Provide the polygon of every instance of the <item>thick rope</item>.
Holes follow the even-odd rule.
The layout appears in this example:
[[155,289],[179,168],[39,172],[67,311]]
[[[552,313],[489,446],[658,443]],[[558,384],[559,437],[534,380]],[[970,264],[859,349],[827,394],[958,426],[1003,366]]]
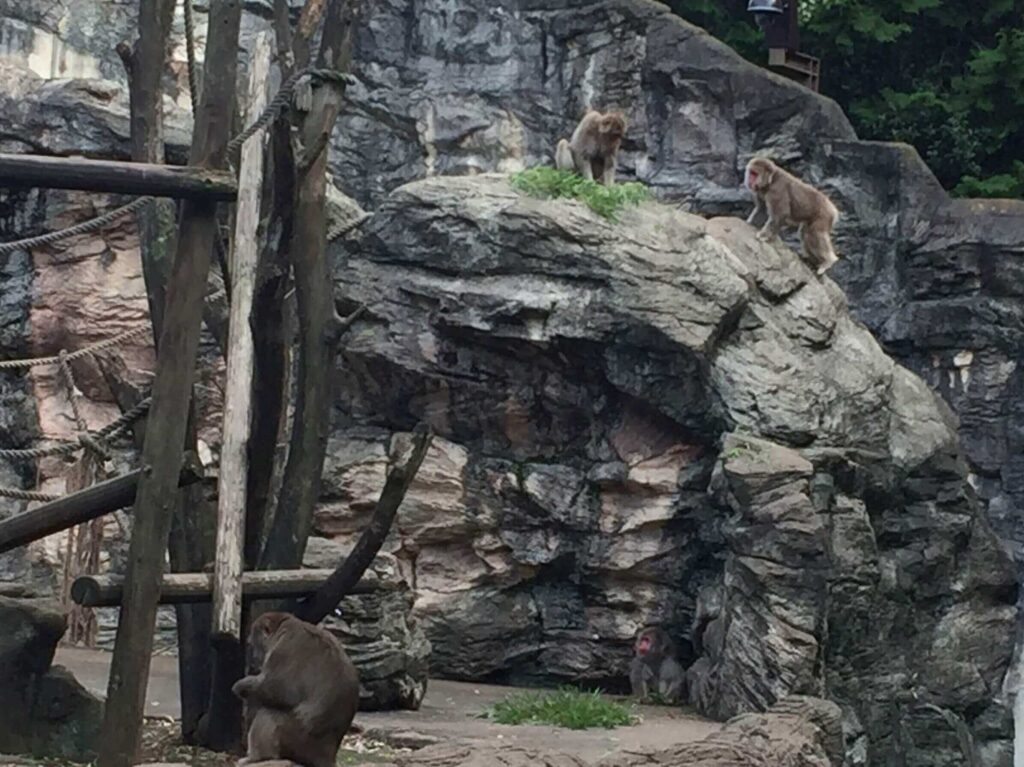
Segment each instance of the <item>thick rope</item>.
[[227,148],[229,157],[233,157],[247,140],[274,121],[290,103],[297,87],[304,77],[308,77],[316,81],[347,85],[355,82],[355,78],[348,74],[326,69],[307,68],[298,72],[294,73],[283,82],[275,96],[265,108],[259,117],[244,130],[228,143]]
[[77,442],[63,442],[53,446],[28,449],[0,449],[0,459],[12,460],[15,459],[34,459],[59,455],[71,455],[81,449],[81,444]]
[[327,241],[330,242],[352,231],[358,227],[371,217],[367,212],[345,221],[341,222],[328,231],[327,237]]
[[17,500],[49,502],[55,500],[61,496],[32,491],[28,491],[12,488],[0,487],[0,497],[4,497]]
[[[107,441],[117,439],[128,431],[134,423],[147,413],[151,403],[151,398],[147,397],[114,421],[98,430],[92,435],[94,438]],[[44,447],[25,449],[0,449],[0,459],[12,460],[17,459],[35,459],[59,455],[72,455],[83,447],[81,441],[72,441]]]
[[[86,356],[100,352],[116,346],[126,341],[151,331],[149,325],[143,325],[137,328],[106,339],[88,347],[66,354],[66,361],[71,362]],[[28,359],[6,360],[0,361],[0,370],[21,369],[26,369],[61,363],[61,356],[56,356]]]
[[194,115],[198,109],[200,96],[198,80],[198,69],[195,51],[195,33],[192,0],[182,0],[184,18],[188,81],[192,111]]
[[80,235],[95,232],[124,217],[140,210],[154,198],[146,196],[142,197],[102,215],[65,229],[23,239],[0,243],[0,255],[8,255],[12,253],[54,243]]
[[88,430],[87,424],[79,408],[76,395],[76,385],[74,379],[73,372],[68,361],[68,352],[63,349],[59,352],[58,359],[58,366],[60,374],[76,425],[79,432],[84,432]]

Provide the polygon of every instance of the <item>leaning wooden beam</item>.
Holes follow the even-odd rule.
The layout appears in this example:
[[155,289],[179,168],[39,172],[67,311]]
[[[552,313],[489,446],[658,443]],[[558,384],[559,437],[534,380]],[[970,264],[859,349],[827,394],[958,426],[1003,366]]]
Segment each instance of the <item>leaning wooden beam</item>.
[[[102,482],[9,518],[0,522],[0,554],[46,536],[72,527],[129,506],[134,502],[141,473],[141,469],[127,474]],[[195,471],[187,467],[179,475],[179,488],[198,482],[200,475]]]
[[40,187],[98,192],[142,195],[214,201],[230,201],[235,199],[238,187],[229,172],[197,167],[170,166],[157,164],[11,154],[0,154],[0,178],[4,187]]
[[383,544],[399,508],[426,455],[434,435],[428,425],[421,423],[416,427],[409,452],[396,462],[389,472],[369,524],[364,530],[349,555],[324,581],[313,597],[299,605],[296,614],[304,620],[316,624],[329,615],[362,577]]
[[[125,585],[113,654],[99,747],[98,767],[130,767],[139,761],[143,718],[163,566],[176,498],[176,474],[182,456],[199,339],[203,301],[217,230],[217,207],[210,197],[186,200],[182,205],[175,256],[168,287],[142,461],[144,468],[137,492]],[[194,124],[190,163],[207,168],[224,167],[234,102],[242,0],[212,0],[209,5],[209,31],[204,68],[202,97]]]
[[[218,483],[218,522],[216,536],[213,606],[213,635],[215,639],[229,637],[240,641],[242,631],[241,596],[247,498],[247,458],[250,429],[254,356],[253,333],[250,323],[256,282],[256,269],[259,251],[260,197],[262,186],[265,133],[261,131],[243,143],[239,167],[240,194],[237,208],[230,269],[232,288],[230,311],[220,469]],[[257,35],[250,61],[248,104],[249,122],[253,121],[264,109],[268,100],[267,85],[272,57],[272,33],[266,31]]]
[[[247,600],[304,598],[314,593],[334,571],[327,569],[305,569],[282,571],[251,571],[242,575],[242,598]],[[207,603],[211,601],[213,590],[213,576],[209,573],[167,573],[162,578],[159,604],[184,604]],[[71,587],[71,597],[76,604],[89,607],[106,607],[119,606],[123,597],[124,577],[117,575],[89,575],[76,578]],[[397,586],[372,577],[363,577],[350,593],[364,594],[395,590]]]

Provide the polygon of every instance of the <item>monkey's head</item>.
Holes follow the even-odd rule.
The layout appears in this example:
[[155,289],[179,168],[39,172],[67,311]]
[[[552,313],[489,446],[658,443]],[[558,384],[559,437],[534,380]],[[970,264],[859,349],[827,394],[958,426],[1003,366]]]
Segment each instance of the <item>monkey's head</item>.
[[599,131],[603,138],[609,143],[616,143],[621,141],[625,134],[627,126],[625,116],[619,112],[610,112],[603,115],[599,123]]
[[639,632],[636,639],[634,649],[637,657],[644,657],[662,652],[664,642],[661,630],[654,627],[648,627]]
[[745,184],[750,191],[759,192],[765,190],[770,186],[778,169],[774,162],[765,158],[753,158],[747,165],[745,176]]
[[246,649],[247,655],[247,664],[250,670],[258,671],[262,668],[272,637],[279,629],[284,622],[294,618],[291,614],[283,612],[267,612],[255,619],[250,627],[249,638]]

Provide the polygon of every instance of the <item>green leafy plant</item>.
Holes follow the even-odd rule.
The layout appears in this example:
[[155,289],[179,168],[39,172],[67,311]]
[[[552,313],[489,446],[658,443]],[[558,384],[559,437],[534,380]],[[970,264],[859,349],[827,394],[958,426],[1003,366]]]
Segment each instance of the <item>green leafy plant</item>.
[[575,173],[544,166],[539,166],[513,174],[510,180],[513,186],[528,195],[545,199],[568,198],[579,199],[585,203],[600,216],[614,221],[618,212],[625,207],[639,204],[650,197],[647,187],[640,183],[632,182],[619,184],[609,187],[604,186],[595,181],[587,180]]
[[620,703],[604,698],[599,691],[581,691],[567,687],[551,692],[525,692],[513,694],[495,704],[484,713],[485,717],[502,724],[545,724],[572,729],[603,728],[607,729],[634,724],[637,720],[631,709]]

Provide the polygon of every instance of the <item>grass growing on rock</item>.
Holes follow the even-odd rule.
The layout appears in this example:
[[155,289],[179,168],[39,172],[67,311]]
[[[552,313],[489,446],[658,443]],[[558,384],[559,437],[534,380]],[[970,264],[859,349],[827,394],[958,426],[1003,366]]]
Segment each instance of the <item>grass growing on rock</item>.
[[578,199],[584,202],[597,214],[607,219],[614,221],[618,212],[625,207],[638,205],[650,197],[647,187],[639,182],[620,183],[608,188],[595,181],[585,179],[574,172],[557,170],[551,167],[539,166],[512,174],[511,181],[513,186],[528,195],[545,199],[568,198]]
[[486,711],[484,716],[500,724],[545,724],[577,730],[592,728],[608,729],[635,724],[636,718],[628,707],[618,702],[604,698],[599,691],[584,692],[570,688],[563,688],[552,692],[525,692],[513,694],[495,704]]

